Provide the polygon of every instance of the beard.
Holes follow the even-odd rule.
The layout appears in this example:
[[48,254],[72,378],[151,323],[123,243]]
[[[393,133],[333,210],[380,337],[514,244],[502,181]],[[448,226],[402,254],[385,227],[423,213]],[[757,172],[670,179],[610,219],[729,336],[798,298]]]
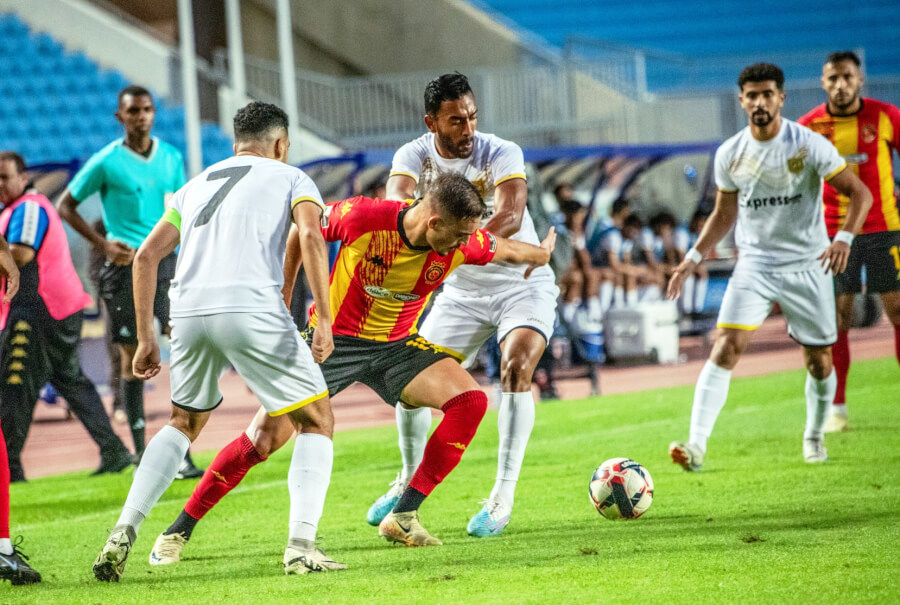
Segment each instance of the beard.
[[469,157],[472,153],[474,149],[474,138],[464,139],[456,143],[448,135],[437,134],[438,139],[441,147],[442,148],[450,153],[457,159],[464,159]]
[[852,93],[841,95],[836,94],[831,98],[831,102],[838,110],[843,111],[848,109],[856,102],[859,97],[859,91],[857,90]]
[[761,110],[752,114],[751,119],[754,125],[761,127],[768,126],[772,122],[773,118],[771,113]]

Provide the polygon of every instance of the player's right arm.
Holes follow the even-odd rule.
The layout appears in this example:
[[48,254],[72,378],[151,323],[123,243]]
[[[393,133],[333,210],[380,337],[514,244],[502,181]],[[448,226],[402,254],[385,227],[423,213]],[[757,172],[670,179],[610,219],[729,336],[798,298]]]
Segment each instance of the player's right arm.
[[[324,362],[334,349],[329,291],[328,252],[322,232],[322,208],[316,203],[299,203],[294,205],[292,216],[297,228],[297,243],[302,254],[306,274],[316,307],[317,321],[311,348],[314,360],[318,363]],[[295,253],[296,259],[295,269],[299,268],[299,254]],[[296,270],[292,273],[296,279]]]
[[[716,197],[715,209],[707,220],[699,237],[692,250],[687,253],[682,261],[676,268],[670,280],[667,291],[667,299],[676,299],[681,293],[685,279],[693,273],[700,260],[726,235],[735,223],[738,213],[738,191],[725,191],[718,189]],[[696,252],[700,258],[694,257]]]
[[160,356],[153,325],[153,314],[159,262],[174,251],[180,241],[180,214],[171,208],[159,221],[135,254],[133,268],[133,289],[138,345],[133,360],[132,370],[135,376],[145,380],[156,376],[160,370]]
[[392,200],[401,200],[401,201],[415,198],[416,180],[407,174],[399,174],[395,173],[390,176],[386,185],[386,198]]
[[827,249],[818,257],[825,269],[837,273],[842,273],[846,268],[849,257],[851,237],[862,229],[866,217],[873,203],[873,197],[870,191],[851,169],[846,167],[827,181],[839,192],[848,197],[849,201],[845,220],[838,233]]

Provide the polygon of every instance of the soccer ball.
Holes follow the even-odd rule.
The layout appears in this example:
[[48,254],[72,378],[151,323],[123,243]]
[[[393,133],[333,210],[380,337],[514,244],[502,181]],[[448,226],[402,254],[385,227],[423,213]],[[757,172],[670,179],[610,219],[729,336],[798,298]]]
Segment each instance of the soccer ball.
[[596,469],[591,478],[589,486],[589,495],[592,503],[601,515],[608,519],[636,519],[646,512],[652,502],[654,487],[652,479],[648,471],[636,461],[620,457],[605,461]]

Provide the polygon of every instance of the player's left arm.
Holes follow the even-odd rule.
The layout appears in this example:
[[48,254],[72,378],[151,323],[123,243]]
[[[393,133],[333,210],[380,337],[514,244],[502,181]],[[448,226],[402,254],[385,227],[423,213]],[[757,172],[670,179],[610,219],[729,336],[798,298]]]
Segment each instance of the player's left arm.
[[282,294],[286,307],[290,309],[294,287],[302,261],[302,254],[299,237],[299,231],[295,223],[291,225],[287,241],[285,258],[283,270],[284,284],[282,290]]
[[180,241],[180,214],[174,210],[169,210],[159,221],[135,254],[133,265],[133,289],[138,345],[133,360],[132,370],[136,377],[146,380],[157,375],[160,370],[160,356],[153,325],[153,314],[156,291],[159,262],[174,251]]
[[829,246],[819,258],[825,268],[836,273],[841,273],[845,270],[849,256],[851,243],[854,235],[859,232],[872,205],[873,199],[871,192],[848,166],[828,181],[838,192],[848,197],[849,201],[845,221]]
[[515,177],[502,182],[495,187],[493,215],[486,224],[484,228],[501,237],[510,237],[519,231],[527,205],[527,184],[524,178]]
[[555,228],[551,227],[548,234],[539,246],[501,237],[496,237],[496,250],[491,262],[503,262],[528,266],[525,273],[526,280],[535,268],[545,265],[550,261],[551,254],[555,247],[556,237]]
[[293,205],[292,218],[297,227],[296,234],[297,245],[305,257],[305,271],[316,308],[318,319],[311,347],[314,360],[318,363],[324,362],[330,355],[334,348],[332,332],[332,316],[330,306],[329,290],[328,251],[321,225],[323,208],[316,203],[300,203]]

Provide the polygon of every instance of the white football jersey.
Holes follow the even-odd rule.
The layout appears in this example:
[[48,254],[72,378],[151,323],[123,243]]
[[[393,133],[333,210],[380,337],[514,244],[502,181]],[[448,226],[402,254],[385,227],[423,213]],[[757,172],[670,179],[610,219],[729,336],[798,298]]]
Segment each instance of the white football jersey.
[[735,235],[740,264],[770,271],[803,271],[816,266],[818,257],[829,244],[823,215],[822,182],[840,173],[846,165],[834,146],[824,137],[792,121],[783,119],[780,131],[772,140],[761,142],[753,137],[748,126],[722,144],[717,150],[715,158],[715,180],[719,189],[726,192],[738,192],[738,214]]
[[[475,132],[472,155],[463,159],[448,159],[441,157],[435,146],[435,135],[430,132],[402,146],[394,156],[390,175],[400,174],[409,176],[417,181],[416,196],[422,196],[433,179],[440,173],[455,172],[462,174],[478,189],[488,207],[488,218],[483,221],[483,226],[493,213],[495,186],[515,178],[526,178],[523,154],[519,146],[494,135]],[[524,266],[493,263],[485,266],[462,265],[444,282],[449,286],[467,290],[488,291],[499,291],[512,283],[524,283]],[[509,238],[536,245],[540,244],[531,216],[526,207],[519,231]],[[548,265],[535,269],[527,282],[543,280],[554,281],[553,273]]]
[[322,198],[314,182],[300,169],[275,160],[254,156],[235,156],[215,164],[191,180],[174,195],[169,212],[180,216],[181,245],[174,278],[169,291],[172,318],[230,312],[282,312],[285,308],[281,293],[283,282],[283,264],[293,205],[310,201],[324,210]]

